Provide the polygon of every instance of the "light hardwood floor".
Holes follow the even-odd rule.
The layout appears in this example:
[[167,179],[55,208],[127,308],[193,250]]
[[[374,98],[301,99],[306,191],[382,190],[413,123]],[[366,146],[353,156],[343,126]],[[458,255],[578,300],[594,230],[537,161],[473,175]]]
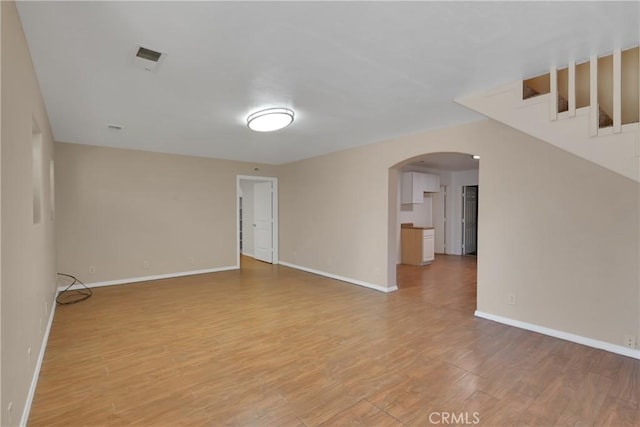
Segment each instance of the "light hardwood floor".
[[477,421],[486,426],[640,425],[640,361],[475,318],[475,257],[439,256],[429,268],[399,266],[400,291],[387,294],[286,268],[244,259],[242,270],[96,289],[93,298],[73,306],[58,306],[29,421],[30,426],[122,425],[165,426],[187,425],[292,426],[400,426],[447,425],[442,418],[454,413],[459,424]]

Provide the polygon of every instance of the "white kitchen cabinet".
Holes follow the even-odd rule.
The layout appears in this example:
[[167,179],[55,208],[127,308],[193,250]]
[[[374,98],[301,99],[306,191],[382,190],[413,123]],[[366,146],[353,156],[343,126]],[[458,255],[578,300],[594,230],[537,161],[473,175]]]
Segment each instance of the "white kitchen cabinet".
[[423,184],[424,192],[440,192],[440,179],[439,175],[428,174],[424,174],[423,180]]
[[440,192],[440,176],[417,172],[405,172],[401,174],[401,204],[407,204],[424,203],[424,192]]
[[435,258],[435,237],[433,228],[427,230],[423,230],[422,261],[422,263],[427,263],[433,261]]
[[416,172],[406,172],[402,173],[401,182],[401,204],[408,204],[423,203],[424,194],[423,187],[424,174]]

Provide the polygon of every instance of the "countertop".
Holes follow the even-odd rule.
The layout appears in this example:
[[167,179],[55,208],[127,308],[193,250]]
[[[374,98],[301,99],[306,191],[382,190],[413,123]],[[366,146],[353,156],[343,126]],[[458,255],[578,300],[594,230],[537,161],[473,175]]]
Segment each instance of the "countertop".
[[401,224],[401,228],[405,229],[409,229],[428,230],[432,230],[435,228],[433,227],[417,227],[412,225],[414,224]]

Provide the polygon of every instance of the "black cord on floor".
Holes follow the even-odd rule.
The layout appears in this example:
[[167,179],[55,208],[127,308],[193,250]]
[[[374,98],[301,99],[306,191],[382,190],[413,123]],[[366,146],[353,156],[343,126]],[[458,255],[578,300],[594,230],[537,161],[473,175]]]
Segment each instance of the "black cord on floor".
[[[66,288],[57,295],[56,300],[56,304],[63,305],[74,304],[85,300],[92,296],[92,291],[84,283],[74,276],[67,274],[61,273],[57,273],[57,275],[62,276],[69,278],[73,280]],[[70,289],[77,284],[83,285],[78,289]]]

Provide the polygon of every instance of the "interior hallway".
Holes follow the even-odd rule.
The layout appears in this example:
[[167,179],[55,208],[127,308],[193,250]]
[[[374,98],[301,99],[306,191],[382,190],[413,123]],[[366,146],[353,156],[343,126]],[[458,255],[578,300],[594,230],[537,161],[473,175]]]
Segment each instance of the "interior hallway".
[[624,426],[640,424],[640,361],[473,317],[475,302],[475,258],[440,256],[427,268],[399,267],[400,291],[387,294],[291,269],[242,258],[242,270],[94,289],[94,297],[75,305],[58,307],[29,421],[30,426],[119,425],[172,426],[177,425],[340,426],[358,422],[372,426],[420,426],[441,420],[434,413],[478,414],[482,426],[532,425],[539,426],[587,424]]

